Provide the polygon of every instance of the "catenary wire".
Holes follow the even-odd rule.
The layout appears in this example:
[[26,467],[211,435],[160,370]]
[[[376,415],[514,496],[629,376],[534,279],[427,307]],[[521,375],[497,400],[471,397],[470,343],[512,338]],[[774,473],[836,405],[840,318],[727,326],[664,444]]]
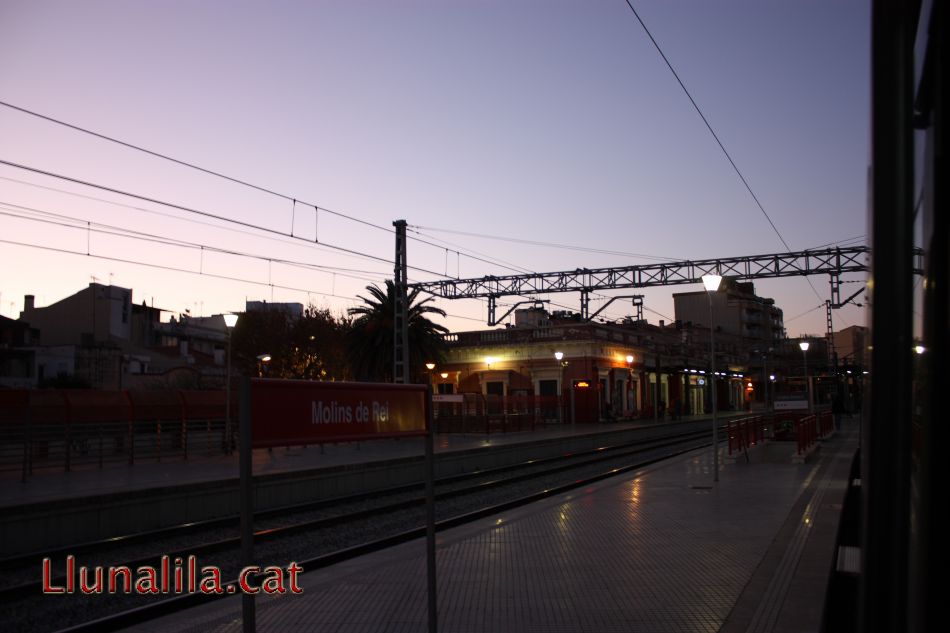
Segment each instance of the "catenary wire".
[[[747,190],[781,242],[789,252],[792,250],[754,192],[744,176],[707,119],[705,115],[677,73],[654,37],[632,4],[631,0],[624,0],[634,15],[691,103],[731,165]],[[807,282],[816,296],[821,300],[821,296],[810,280],[806,277]]]
[[434,232],[445,233],[502,241],[521,244],[570,250],[593,253],[629,257],[637,257],[662,261],[676,260],[683,258],[668,257],[602,249],[560,243],[548,242],[518,238],[442,228],[411,225],[414,229]]
[[377,282],[379,278],[371,278],[349,274],[342,269],[286,259],[269,257],[200,243],[165,237],[149,233],[81,219],[73,217],[0,201],[0,207],[8,209],[12,207],[60,219],[61,221],[45,218],[0,211],[0,215],[65,227],[85,232],[91,232],[159,244],[252,259],[322,272],[361,281]]
[[43,120],[107,141],[183,166],[265,193],[291,201],[309,206],[324,212],[394,234],[393,228],[383,226],[311,203],[307,202],[295,197],[264,187],[179,159],[85,128],[0,100],[0,105]]
[[[312,207],[319,212],[321,211],[390,233],[395,233],[394,229],[373,223],[354,216],[330,209],[259,185],[177,158],[71,123],[4,101],[0,101],[0,105],[39,119],[131,149],[210,175],[271,195],[293,202],[295,210],[297,203]],[[413,237],[409,238],[428,244],[425,240]],[[461,253],[476,260],[480,258]],[[493,263],[483,260],[478,260],[487,263]]]
[[693,97],[652,34],[634,7],[630,0],[624,0],[649,38],[665,63],[711,134],[762,213],[782,243],[788,251],[792,250],[751,188],[741,171],[736,164]]
[[[317,242],[298,236],[293,236],[281,231],[230,218],[141,195],[94,183],[6,160],[0,158],[0,164],[82,185],[160,205],[186,212],[226,222],[272,234],[286,237],[310,244],[319,244],[332,249],[358,256],[391,264],[391,260],[377,256],[364,253],[326,242]],[[438,277],[452,278],[441,273],[410,265],[409,268]]]
[[[299,236],[290,236],[282,234],[278,236],[266,235],[261,235],[254,232],[207,222],[193,218],[184,217],[147,208],[98,197],[9,177],[0,175],[0,180],[11,182],[45,190],[130,209],[173,219],[226,230],[282,243],[297,243]],[[479,258],[462,251],[467,249],[427,235],[431,239],[451,245],[458,248],[447,249],[442,245],[429,242],[418,238],[411,237],[415,240],[442,250],[451,250],[451,252],[494,265],[510,263],[502,260],[491,261]],[[517,272],[531,272],[527,269],[522,269],[511,268],[510,270]],[[485,257],[492,257],[483,253],[469,249],[469,251]],[[373,271],[355,271],[373,274],[389,274]],[[314,243],[307,240],[307,244],[323,247],[322,243]]]
[[[162,217],[170,218],[175,220],[214,228],[265,240],[273,241],[280,244],[292,244],[299,245],[299,236],[291,237],[285,234],[275,235],[261,234],[257,232],[229,226],[223,226],[219,223],[208,222],[195,218],[182,216],[108,199],[31,182],[5,176],[0,176],[0,180],[3,180],[58,193],[141,212]],[[387,273],[354,269],[348,271],[383,275]],[[313,243],[308,240],[306,244],[311,247],[324,248],[323,243]]]
[[[527,273],[534,272],[529,269],[525,268],[513,263],[470,248],[464,247],[452,242],[426,234],[413,227],[409,226],[407,230],[435,241],[450,246],[452,251],[458,254],[469,256],[467,253],[463,253],[462,250],[484,257],[492,259],[492,264],[505,268],[514,272]],[[441,248],[447,248],[436,244],[432,245]]]
[[[237,277],[197,271],[189,269],[122,258],[89,253],[39,244],[5,239],[0,238],[0,244],[5,244],[63,254],[115,262],[180,273],[202,276],[211,278],[291,291],[303,294],[334,298],[355,303],[359,301],[354,297],[348,297],[269,282],[258,281]],[[454,318],[481,322],[481,319],[448,313],[445,316]]]

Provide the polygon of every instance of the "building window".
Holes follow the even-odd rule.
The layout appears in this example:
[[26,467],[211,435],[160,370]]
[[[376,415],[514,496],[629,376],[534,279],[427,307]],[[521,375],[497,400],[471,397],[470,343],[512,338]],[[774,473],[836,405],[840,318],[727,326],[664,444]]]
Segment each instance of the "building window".
[[539,396],[558,396],[558,380],[540,380],[538,384],[539,388]]

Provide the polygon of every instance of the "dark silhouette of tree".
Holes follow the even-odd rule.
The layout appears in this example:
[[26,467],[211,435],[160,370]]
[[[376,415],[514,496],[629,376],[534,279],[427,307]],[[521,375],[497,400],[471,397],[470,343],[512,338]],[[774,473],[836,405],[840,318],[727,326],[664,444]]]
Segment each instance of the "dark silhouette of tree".
[[264,354],[271,355],[271,360],[267,365],[267,376],[272,377],[283,377],[284,368],[288,355],[288,344],[292,327],[291,317],[285,312],[277,310],[265,310],[241,313],[232,334],[232,365],[237,375],[257,376],[260,366],[257,356]]
[[287,377],[314,380],[336,381],[349,379],[349,368],[347,363],[345,339],[350,327],[349,318],[335,318],[327,308],[319,309],[311,305],[305,311],[303,317],[296,322],[291,332],[291,344],[288,355]]
[[[354,317],[347,339],[347,356],[352,374],[356,379],[389,382],[393,379],[395,288],[392,280],[386,280],[385,291],[377,285],[367,286],[370,297],[358,296],[366,304],[348,309],[349,316]],[[408,335],[409,353],[408,357],[409,379],[415,383],[425,374],[424,363],[429,362],[439,363],[443,360],[444,343],[442,335],[449,332],[447,328],[428,319],[426,315],[447,315],[443,310],[429,304],[431,297],[417,302],[419,291],[414,289],[407,297]]]
[[294,318],[285,312],[277,310],[255,311],[241,314],[232,336],[233,356],[233,366],[236,374],[257,376],[260,368],[257,356],[268,353],[272,358],[266,365],[265,373],[267,377],[318,380],[345,380],[349,378],[346,357],[345,337],[349,329],[349,319],[345,317],[335,318],[330,311],[309,305],[300,318]]

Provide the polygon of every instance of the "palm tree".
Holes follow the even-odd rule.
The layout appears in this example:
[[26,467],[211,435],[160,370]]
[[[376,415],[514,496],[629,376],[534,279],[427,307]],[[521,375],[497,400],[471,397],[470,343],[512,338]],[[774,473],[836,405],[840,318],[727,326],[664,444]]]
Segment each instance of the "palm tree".
[[[352,374],[358,379],[390,382],[393,378],[395,303],[395,289],[393,280],[386,280],[385,290],[375,285],[365,287],[372,297],[358,296],[366,304],[348,309],[348,315],[355,317],[347,336],[347,355]],[[430,304],[432,297],[417,302],[419,290],[415,289],[407,296],[408,340],[409,349],[408,360],[410,381],[419,376],[424,362],[441,362],[444,346],[442,335],[449,332],[447,328],[429,320],[425,315],[434,314],[445,317],[446,312]]]

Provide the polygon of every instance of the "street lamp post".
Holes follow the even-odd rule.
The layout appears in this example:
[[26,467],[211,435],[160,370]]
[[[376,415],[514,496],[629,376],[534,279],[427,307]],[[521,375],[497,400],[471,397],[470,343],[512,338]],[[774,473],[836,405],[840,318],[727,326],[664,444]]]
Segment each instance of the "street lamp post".
[[223,318],[226,326],[228,343],[226,365],[226,402],[225,447],[225,454],[231,454],[233,442],[232,439],[230,409],[231,397],[230,399],[231,381],[232,332],[238,320],[238,315],[232,313],[228,314],[224,314]]
[[715,327],[713,310],[712,293],[717,291],[723,278],[718,275],[704,275],[702,279],[706,290],[709,304],[710,322],[710,353],[712,404],[713,446],[713,476],[714,482],[718,482],[719,478],[718,469],[718,421],[717,398],[717,389],[714,335]]
[[768,379],[767,389],[768,399],[768,411],[771,413],[773,410],[773,405],[774,383],[776,379],[775,374],[769,374]]
[[806,341],[801,341],[799,346],[803,354],[803,360],[805,379],[807,410],[810,413],[812,409],[812,404],[810,380],[809,378],[807,364],[807,351],[810,347],[810,343]]
[[563,382],[564,369],[563,360],[564,355],[562,351],[557,351],[553,354],[559,366],[559,380],[558,384],[559,390],[559,400],[558,405],[559,421],[560,425],[564,423],[564,417],[563,413],[564,403],[563,393],[564,395]]
[[270,362],[272,358],[270,354],[265,354],[257,355],[259,377],[263,377],[265,364]]
[[624,404],[626,414],[630,417],[630,413],[631,409],[630,404],[630,393],[632,386],[633,371],[632,366],[634,359],[634,355],[627,355],[625,358],[628,368],[628,383],[626,393],[624,396],[627,400]]

